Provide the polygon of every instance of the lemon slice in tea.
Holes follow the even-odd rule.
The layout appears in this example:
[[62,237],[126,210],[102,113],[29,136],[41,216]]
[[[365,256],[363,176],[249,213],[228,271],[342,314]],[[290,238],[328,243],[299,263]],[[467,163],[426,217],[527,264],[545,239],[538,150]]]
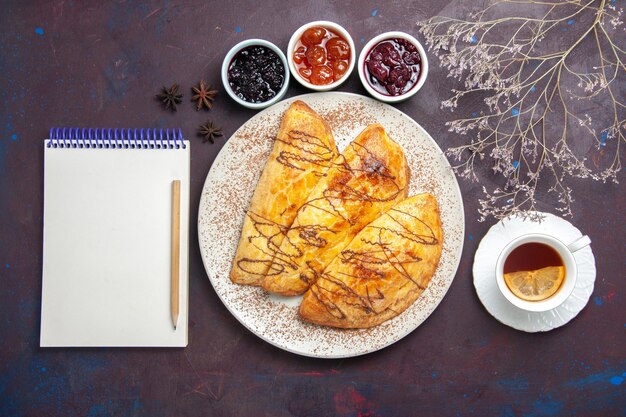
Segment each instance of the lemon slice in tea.
[[554,294],[560,288],[565,276],[565,266],[550,266],[541,269],[529,271],[521,271],[504,274],[504,280],[511,291],[518,297],[527,301],[540,301],[546,299]]

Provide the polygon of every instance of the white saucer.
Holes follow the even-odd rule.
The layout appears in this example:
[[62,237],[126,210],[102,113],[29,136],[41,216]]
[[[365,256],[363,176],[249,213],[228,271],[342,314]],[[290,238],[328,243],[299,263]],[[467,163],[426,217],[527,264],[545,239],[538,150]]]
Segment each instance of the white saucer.
[[498,288],[495,275],[495,266],[499,254],[507,243],[519,236],[530,233],[543,233],[551,235],[567,243],[573,241],[582,236],[581,232],[569,222],[557,216],[547,213],[541,213],[544,217],[541,223],[518,217],[504,219],[492,226],[480,243],[475,256],[473,268],[474,284],[479,298],[489,313],[502,323],[516,329],[528,332],[548,331],[566,324],[576,316],[586,305],[593,291],[596,273],[595,260],[590,245],[573,253],[577,264],[578,274],[576,285],[570,297],[561,305],[551,310],[544,312],[528,312],[520,309],[511,304],[501,293]]

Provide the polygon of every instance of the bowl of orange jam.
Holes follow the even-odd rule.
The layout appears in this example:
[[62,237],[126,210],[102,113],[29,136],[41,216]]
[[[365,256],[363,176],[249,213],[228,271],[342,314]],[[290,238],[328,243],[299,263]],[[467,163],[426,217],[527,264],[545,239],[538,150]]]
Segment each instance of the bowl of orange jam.
[[318,91],[329,91],[341,85],[350,75],[355,65],[356,57],[354,43],[351,36],[342,26],[330,21],[315,21],[304,25],[294,32],[289,43],[287,53],[288,62],[292,76],[301,84],[310,89]]

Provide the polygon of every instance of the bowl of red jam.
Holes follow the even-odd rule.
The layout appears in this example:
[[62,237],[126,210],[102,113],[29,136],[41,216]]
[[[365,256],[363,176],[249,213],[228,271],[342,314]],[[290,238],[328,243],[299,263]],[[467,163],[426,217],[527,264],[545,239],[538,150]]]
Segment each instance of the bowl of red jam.
[[376,36],[365,45],[359,57],[358,64],[358,73],[363,85],[370,95],[379,100],[390,103],[399,102],[407,99],[417,93],[426,81],[428,70],[428,63],[424,47],[412,36],[403,32],[393,31]]
[[253,109],[260,109],[270,106],[283,98],[287,91],[290,78],[287,59],[281,50],[271,42],[260,39],[250,39],[241,42],[234,46],[227,54],[222,64],[221,75],[223,85],[225,90],[233,100],[245,107]]
[[294,32],[288,45],[287,55],[291,74],[299,83],[310,89],[318,91],[328,91],[337,87],[346,81],[353,69],[356,61],[356,55],[354,43],[349,33],[341,26],[335,23],[327,21],[315,21],[304,25]]

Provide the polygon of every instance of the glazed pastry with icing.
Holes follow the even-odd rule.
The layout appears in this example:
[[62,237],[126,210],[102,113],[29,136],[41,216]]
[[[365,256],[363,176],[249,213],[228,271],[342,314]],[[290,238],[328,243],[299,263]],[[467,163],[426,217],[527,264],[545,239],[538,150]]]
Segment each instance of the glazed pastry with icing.
[[323,271],[328,264],[337,256],[361,229],[406,196],[409,177],[409,168],[402,148],[390,138],[381,125],[375,123],[365,128],[349,146],[333,162],[325,177],[320,180],[298,212],[296,219],[286,234],[263,283],[263,288],[271,292],[286,295],[296,295],[304,293]]
[[437,200],[431,194],[421,194],[402,201],[364,228],[330,264],[306,293],[300,306],[299,313],[304,320],[321,325],[345,328],[367,328],[375,326],[397,316],[414,303],[425,289],[436,270],[441,255],[443,236]]
[[331,129],[324,119],[303,102],[298,100],[289,107],[284,115],[271,152],[259,180],[245,218],[236,254],[233,261],[230,277],[233,282],[241,284],[260,285],[270,266],[273,258],[283,239],[285,233],[291,225],[298,211],[318,181],[324,176],[332,161],[337,157],[338,153]]

